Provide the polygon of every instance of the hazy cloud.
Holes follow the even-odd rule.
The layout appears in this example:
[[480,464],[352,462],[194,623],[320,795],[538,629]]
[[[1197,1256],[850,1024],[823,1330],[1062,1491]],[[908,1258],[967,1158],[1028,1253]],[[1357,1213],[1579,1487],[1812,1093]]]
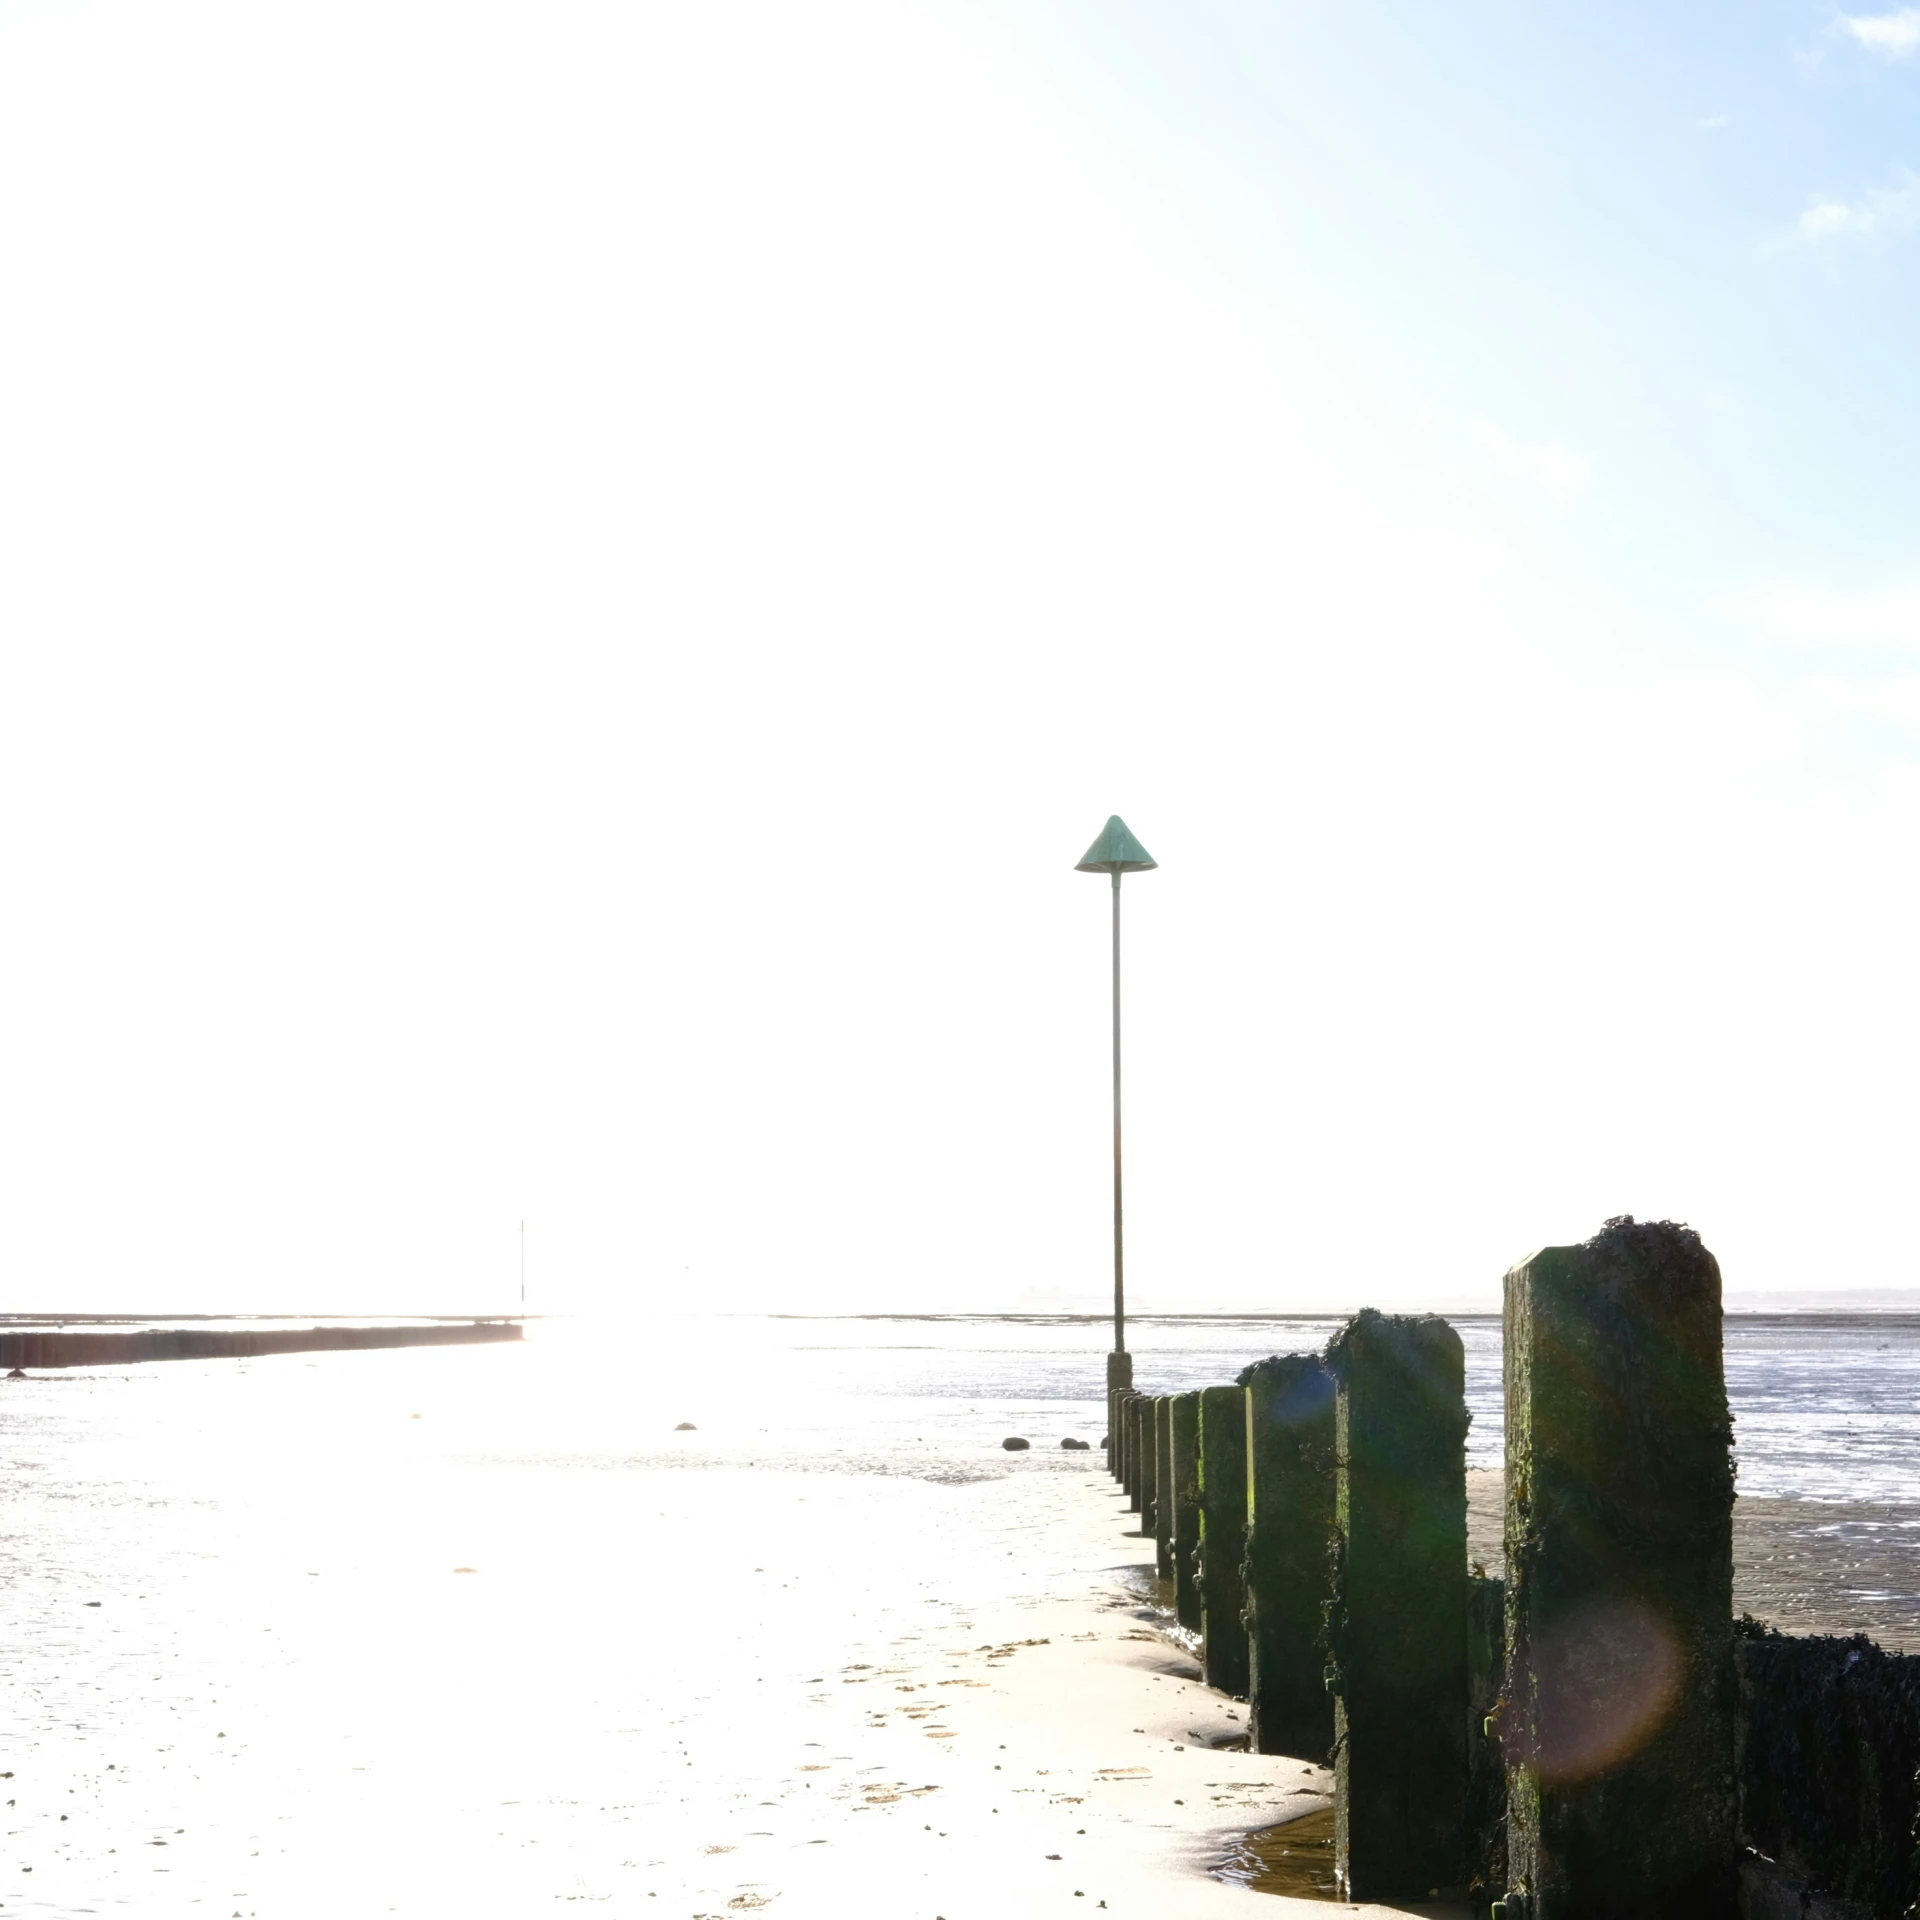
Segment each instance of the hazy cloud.
[[1839,28],[1868,51],[1888,60],[1905,59],[1920,49],[1920,6],[1883,14],[1839,16]]
[[1474,440],[1486,451],[1501,471],[1521,478],[1555,496],[1566,496],[1580,489],[1590,476],[1588,457],[1558,440],[1530,443],[1517,441],[1491,422],[1477,418],[1469,424]]
[[1920,224],[1920,175],[1902,167],[1897,185],[1871,189],[1857,201],[1847,201],[1816,195],[1800,215],[1793,228],[1775,243],[1772,251],[1788,246],[1813,245],[1844,239],[1868,239],[1909,232]]
[[1890,647],[1920,650],[1920,583],[1856,592],[1803,583],[1780,582],[1740,598],[1734,610],[1773,638],[1804,644],[1841,647]]

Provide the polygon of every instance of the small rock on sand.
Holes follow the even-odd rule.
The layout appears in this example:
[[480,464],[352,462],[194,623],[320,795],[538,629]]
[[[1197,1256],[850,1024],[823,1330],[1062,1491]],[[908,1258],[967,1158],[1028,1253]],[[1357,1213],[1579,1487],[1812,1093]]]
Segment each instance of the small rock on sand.
[[678,1432],[695,1431],[697,1430],[694,1423],[684,1421],[677,1424],[674,1431]]
[[1025,1438],[1013,1436],[1002,1440],[1002,1448],[1008,1451],[1016,1451],[1027,1450],[1031,1443]]
[[1085,1441],[1070,1437],[1066,1437],[1060,1442],[1062,1450],[1068,1450],[1085,1451],[1090,1450],[1090,1444]]

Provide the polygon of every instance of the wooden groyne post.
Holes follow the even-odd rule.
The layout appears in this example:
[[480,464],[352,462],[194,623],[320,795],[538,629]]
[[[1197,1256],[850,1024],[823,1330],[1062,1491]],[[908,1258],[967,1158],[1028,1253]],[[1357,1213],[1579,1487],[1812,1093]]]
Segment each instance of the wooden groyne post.
[[1244,1396],[1247,1491],[1245,1574],[1250,1746],[1256,1752],[1286,1754],[1321,1764],[1334,1744],[1334,1707],[1326,1686],[1323,1636],[1335,1518],[1335,1385],[1316,1354],[1290,1354],[1256,1362],[1237,1376]]
[[1127,1406],[1127,1505],[1140,1515],[1140,1526],[1146,1529],[1146,1513],[1154,1501],[1154,1401],[1151,1394],[1136,1394]]
[[1117,1421],[1119,1396],[1131,1388],[1133,1378],[1132,1355],[1123,1349],[1108,1354],[1106,1368],[1107,1390],[1107,1415],[1106,1454],[1109,1471],[1116,1472],[1120,1451],[1120,1436]]
[[1616,1219],[1584,1245],[1544,1249],[1505,1276],[1507,1665],[1498,1723],[1508,1775],[1508,1913],[1516,1920],[1606,1920],[1629,1911],[1644,1920],[1726,1920],[1736,1905],[1735,1668],[1732,1625],[1731,1432],[1722,1361],[1721,1280],[1717,1262],[1689,1227]]
[[1174,1513],[1172,1451],[1172,1395],[1163,1395],[1155,1399],[1153,1413],[1155,1467],[1154,1472],[1154,1500],[1151,1529],[1156,1542],[1156,1569],[1161,1578],[1170,1579],[1172,1574],[1173,1517]]
[[1327,1635],[1335,1703],[1335,1871],[1344,1897],[1352,1902],[1420,1900],[1457,1886],[1463,1874],[1468,1771],[1468,1676],[1464,1360],[1460,1335],[1439,1316],[1389,1316],[1367,1309],[1330,1341],[1325,1362],[1336,1383],[1336,1557]]
[[1199,1448],[1200,1392],[1190,1391],[1170,1397],[1169,1422],[1172,1474],[1172,1511],[1170,1535],[1176,1618],[1181,1626],[1197,1634],[1201,1628],[1197,1559],[1200,1523]]
[[1248,1636],[1243,1614],[1245,1595],[1243,1578],[1248,1505],[1246,1462],[1247,1426],[1245,1389],[1237,1386],[1217,1386],[1201,1391],[1199,1427],[1199,1576],[1203,1672],[1206,1684],[1239,1699],[1249,1694]]

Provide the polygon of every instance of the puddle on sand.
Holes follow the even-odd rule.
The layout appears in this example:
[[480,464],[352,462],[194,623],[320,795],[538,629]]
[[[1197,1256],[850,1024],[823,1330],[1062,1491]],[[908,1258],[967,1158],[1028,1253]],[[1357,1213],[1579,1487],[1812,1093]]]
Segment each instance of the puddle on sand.
[[1220,1877],[1255,1891],[1298,1898],[1339,1901],[1334,1868],[1334,1812],[1330,1805],[1285,1823],[1252,1832],[1243,1838],[1235,1855],[1218,1870]]

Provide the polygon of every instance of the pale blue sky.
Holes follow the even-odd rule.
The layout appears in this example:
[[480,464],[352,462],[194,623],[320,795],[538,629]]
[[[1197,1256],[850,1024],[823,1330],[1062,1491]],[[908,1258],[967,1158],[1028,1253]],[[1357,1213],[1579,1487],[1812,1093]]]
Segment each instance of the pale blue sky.
[[[1341,368],[1352,401],[1406,432],[1425,415],[1485,421],[1520,444],[1564,443],[1587,467],[1576,510],[1541,531],[1575,572],[1668,615],[1792,576],[1843,594],[1906,584],[1920,574],[1920,353],[1920,10],[1844,13],[1819,5],[1307,5],[1036,0],[992,10],[1070,100],[1098,124],[1227,268]],[[1763,653],[1762,634],[1702,627],[1690,644]]]

